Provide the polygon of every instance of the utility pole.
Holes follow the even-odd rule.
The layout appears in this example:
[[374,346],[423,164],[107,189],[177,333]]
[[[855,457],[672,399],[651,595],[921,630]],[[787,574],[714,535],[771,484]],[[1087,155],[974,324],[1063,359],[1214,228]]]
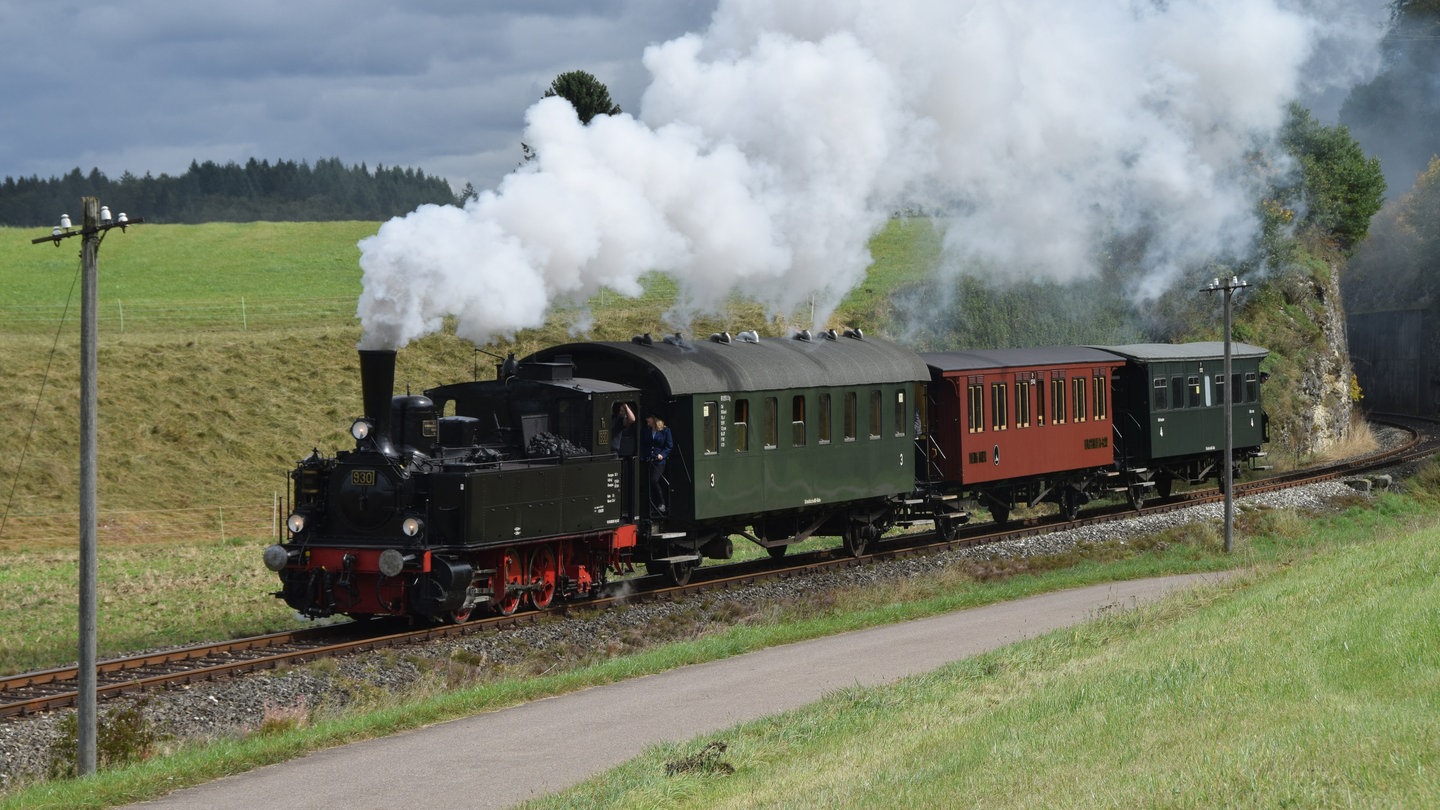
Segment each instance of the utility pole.
[[1224,347],[1223,372],[1224,385],[1223,410],[1223,432],[1224,450],[1223,454],[1224,538],[1224,550],[1228,555],[1233,549],[1234,502],[1233,489],[1233,409],[1232,346],[1231,342],[1232,326],[1232,298],[1235,291],[1248,287],[1248,283],[1232,275],[1230,280],[1222,282],[1218,277],[1208,285],[1199,289],[1203,292],[1224,291],[1223,311]]
[[58,248],[63,238],[82,236],[82,297],[80,422],[81,426],[80,476],[79,635],[77,712],[77,773],[81,776],[94,774],[97,762],[97,584],[98,560],[97,537],[97,436],[98,248],[105,234],[113,227],[125,228],[143,219],[129,220],[123,212],[117,220],[112,219],[108,207],[101,207],[96,197],[84,197],[82,201],[83,212],[82,229],[73,231],[67,214],[49,236],[32,239],[32,245],[52,241]]

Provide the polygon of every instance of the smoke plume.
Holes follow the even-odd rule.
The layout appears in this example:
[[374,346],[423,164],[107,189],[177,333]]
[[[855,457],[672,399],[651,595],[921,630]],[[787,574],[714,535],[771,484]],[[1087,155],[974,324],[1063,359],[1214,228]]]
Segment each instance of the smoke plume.
[[[637,115],[599,116],[583,127],[564,99],[546,98],[528,110],[523,138],[539,156],[463,207],[424,206],[361,242],[363,347],[397,347],[439,328],[445,315],[457,317],[459,334],[479,344],[542,323],[554,304],[582,302],[603,288],[636,296],[642,275],[658,269],[677,279],[681,295],[673,317],[718,310],[737,291],[781,315],[811,302],[820,326],[869,265],[868,240],[896,210],[918,210],[947,219],[947,250],[1022,278],[1064,280],[1090,276],[1107,239],[1144,237],[1148,277],[1137,294],[1158,293],[1188,266],[1247,247],[1255,235],[1256,153],[1266,151],[1290,100],[1331,85],[1348,86],[1371,71],[1383,11],[1356,11],[1344,0],[1119,0],[1091,5],[1055,0],[721,0],[707,29],[647,48],[643,61],[652,78]],[[1310,72],[1323,52],[1327,74]]]

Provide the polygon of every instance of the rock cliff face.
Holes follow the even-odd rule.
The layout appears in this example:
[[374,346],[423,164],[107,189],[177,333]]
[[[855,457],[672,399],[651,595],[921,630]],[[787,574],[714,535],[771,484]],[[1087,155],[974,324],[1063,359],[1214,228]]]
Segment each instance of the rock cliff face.
[[1298,458],[1322,453],[1349,436],[1353,428],[1351,390],[1354,372],[1346,340],[1344,309],[1335,266],[1305,270],[1295,269],[1265,283],[1247,311],[1246,340],[1271,349],[1272,356],[1267,365],[1273,376],[1266,388],[1267,409],[1271,418],[1272,449]]
[[1332,267],[1326,279],[1315,284],[1319,300],[1318,324],[1323,349],[1305,356],[1301,384],[1304,399],[1310,405],[1299,413],[1305,433],[1306,453],[1320,453],[1349,436],[1352,426],[1353,404],[1351,400],[1351,383],[1354,373],[1346,338],[1344,309],[1336,269]]

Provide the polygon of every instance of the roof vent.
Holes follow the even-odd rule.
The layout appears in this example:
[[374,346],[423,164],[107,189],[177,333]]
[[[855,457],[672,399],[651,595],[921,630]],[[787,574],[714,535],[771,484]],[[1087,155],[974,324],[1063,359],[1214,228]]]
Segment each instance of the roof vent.
[[803,329],[796,332],[793,336],[794,339],[808,342],[812,340],[812,333],[807,329]]
[[757,331],[753,330],[746,330],[738,333],[736,337],[740,342],[757,344],[761,341]]
[[632,336],[632,343],[640,345],[648,346],[653,344],[653,339],[650,333],[643,333],[645,334]]
[[721,332],[713,333],[709,338],[710,341],[723,344],[730,344],[732,341],[732,337],[728,331],[723,331]]
[[858,328],[846,328],[844,332],[844,336],[858,340],[862,340],[865,338],[862,330]]
[[822,335],[825,340],[834,341],[838,339],[837,331],[833,329],[822,330]]
[[683,347],[687,345],[681,333],[677,332],[672,335],[663,338],[663,342],[667,344]]

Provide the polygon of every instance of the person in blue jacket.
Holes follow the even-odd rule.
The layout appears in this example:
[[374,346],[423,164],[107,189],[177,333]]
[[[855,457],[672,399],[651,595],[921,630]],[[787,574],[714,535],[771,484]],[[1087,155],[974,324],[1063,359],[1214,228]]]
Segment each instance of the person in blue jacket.
[[666,513],[665,496],[662,484],[662,480],[668,458],[674,447],[673,435],[662,419],[654,413],[645,416],[646,428],[642,433],[642,454],[649,467],[649,491],[652,510],[661,514]]

